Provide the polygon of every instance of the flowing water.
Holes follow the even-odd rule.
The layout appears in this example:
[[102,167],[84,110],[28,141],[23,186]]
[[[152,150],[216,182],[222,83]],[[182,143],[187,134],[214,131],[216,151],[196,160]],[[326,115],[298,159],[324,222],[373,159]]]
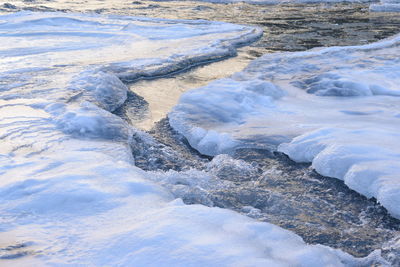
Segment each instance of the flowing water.
[[[180,171],[188,167],[195,168],[209,174],[223,182],[228,181],[224,186],[219,186],[207,190],[207,200],[194,189],[184,194],[176,194],[188,204],[199,203],[232,209],[259,220],[273,223],[297,233],[308,243],[322,244],[341,249],[359,257],[365,256],[377,249],[381,249],[385,243],[396,238],[400,232],[400,222],[392,217],[374,199],[370,200],[346,187],[342,181],[321,176],[311,170],[307,164],[295,164],[284,155],[263,150],[245,149],[240,150],[230,157],[220,160],[215,160],[217,166],[211,170],[207,163],[211,159],[203,157],[191,149],[185,140],[169,127],[166,114],[177,102],[182,92],[202,86],[213,80],[226,77],[242,69],[252,60],[262,54],[280,51],[299,51],[321,46],[352,45],[359,45],[379,40],[397,33],[400,23],[400,19],[392,14],[383,14],[369,13],[367,6],[358,4],[261,6],[243,4],[225,5],[198,4],[198,3],[149,4],[137,3],[139,12],[134,15],[146,15],[169,18],[178,18],[172,14],[179,14],[179,18],[220,20],[229,22],[256,25],[263,28],[264,36],[257,42],[248,47],[239,49],[238,56],[224,61],[197,67],[185,72],[154,80],[139,81],[131,85],[133,103],[141,99],[141,105],[132,105],[127,102],[125,115],[135,127],[148,131],[162,144],[178,152],[173,157],[163,156],[158,152],[142,152],[136,155],[137,165],[146,170],[163,170],[174,169]],[[383,249],[383,255],[393,263],[397,263],[399,253],[391,248]],[[247,163],[251,165],[250,169],[238,167]]]
[[2,4],[0,11],[6,12],[22,10],[111,13],[179,19],[203,19],[225,21],[234,23],[256,25],[263,28],[265,36],[250,46],[239,49],[238,56],[223,61],[206,64],[178,73],[152,80],[140,80],[130,85],[131,91],[125,104],[115,112],[136,127],[142,129],[154,137],[154,142],[146,143],[138,135],[132,144],[136,165],[145,170],[155,172],[174,170],[185,175],[194,170],[213,177],[214,183],[200,192],[194,187],[184,192],[177,190],[182,184],[178,183],[165,185],[188,204],[198,203],[232,209],[261,221],[270,222],[297,233],[308,243],[322,244],[341,249],[359,257],[365,256],[376,249],[383,249],[383,255],[394,265],[399,264],[400,252],[389,245],[400,235],[400,221],[393,218],[373,199],[368,199],[349,189],[339,180],[320,176],[305,164],[297,164],[288,159],[285,155],[264,150],[242,149],[229,156],[221,155],[213,159],[199,154],[189,146],[184,138],[170,128],[166,115],[184,91],[202,86],[213,80],[226,77],[242,69],[252,60],[265,53],[280,51],[300,51],[320,46],[353,45],[365,44],[382,39],[397,33],[400,25],[400,17],[389,13],[370,13],[366,4],[319,4],[263,6],[240,3],[234,4],[216,4],[193,2],[163,2],[141,1],[126,2],[110,1],[108,7],[98,1],[89,4],[79,1],[57,5],[57,1],[36,1],[32,0]]

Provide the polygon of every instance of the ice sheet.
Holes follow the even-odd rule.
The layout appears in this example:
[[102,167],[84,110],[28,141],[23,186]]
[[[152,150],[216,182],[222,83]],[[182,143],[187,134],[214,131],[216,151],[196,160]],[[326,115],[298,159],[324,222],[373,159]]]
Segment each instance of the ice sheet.
[[[367,2],[371,2],[373,0],[182,0],[185,1],[198,1],[202,2],[219,3],[239,3],[243,2],[251,4],[258,4],[271,5],[275,4],[296,3],[331,3],[348,2],[363,3]],[[180,1],[178,0],[154,0],[157,1]]]
[[370,11],[377,12],[400,12],[400,1],[398,0],[381,0],[380,3],[376,4],[371,4],[370,7]]
[[323,175],[342,179],[351,188],[369,197],[375,197],[394,216],[400,219],[400,146],[398,142],[400,135],[400,117],[398,108],[400,104],[400,61],[397,56],[400,50],[400,34],[389,39],[363,46],[316,49],[304,52],[268,54],[254,61],[243,71],[230,78],[213,82],[205,87],[185,93],[181,98],[179,103],[169,115],[171,125],[187,137],[191,145],[203,154],[212,155],[231,152],[237,147],[253,147],[275,149],[285,153],[294,160],[300,162],[311,162],[316,171]]
[[253,40],[259,36],[260,30],[249,27],[202,21],[173,21],[114,16],[79,15],[59,13],[24,13],[0,16],[0,72],[1,80],[0,117],[0,256],[1,264],[25,266],[89,266],[224,266],[320,266],[368,263],[376,255],[366,259],[356,259],[340,251],[322,246],[306,245],[299,236],[267,223],[260,223],[231,211],[197,205],[185,205],[166,189],[158,185],[162,181],[175,173],[147,173],[134,166],[131,148],[134,144],[133,135],[145,136],[111,113],[126,99],[126,87],[118,77],[128,80],[158,74],[164,74],[203,60],[214,59],[234,54],[236,44]]

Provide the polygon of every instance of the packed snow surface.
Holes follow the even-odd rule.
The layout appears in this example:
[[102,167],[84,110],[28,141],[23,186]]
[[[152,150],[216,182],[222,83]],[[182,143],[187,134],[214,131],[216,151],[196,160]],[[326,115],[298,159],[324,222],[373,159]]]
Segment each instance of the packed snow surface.
[[[260,223],[231,211],[197,205],[186,205],[154,181],[163,180],[163,173],[147,173],[134,166],[131,147],[135,147],[132,136],[141,136],[145,140],[151,138],[126,124],[122,119],[110,113],[126,100],[127,88],[120,80],[132,80],[142,77],[165,74],[204,60],[216,59],[235,54],[235,44],[248,42],[260,36],[260,31],[254,28],[223,23],[200,21],[177,21],[114,16],[79,15],[56,13],[30,13],[24,12],[0,16],[0,91],[0,141],[0,256],[1,264],[28,266],[35,265],[70,266],[205,266],[336,266],[361,263],[368,259],[356,259],[340,251],[317,245],[306,245],[299,236],[268,223]],[[165,179],[181,179],[179,173],[165,173]],[[182,175],[191,177],[190,172]]]
[[322,175],[342,179],[351,188],[368,197],[375,197],[394,216],[400,219],[400,86],[400,35],[365,46],[339,47],[316,49],[304,52],[268,54],[254,61],[242,72],[236,73],[230,78],[215,81],[204,87],[184,93],[179,103],[169,115],[171,125],[188,139],[191,145],[203,154],[212,155],[232,152],[235,148],[246,147],[255,147],[281,151],[297,162],[312,162],[312,167]]

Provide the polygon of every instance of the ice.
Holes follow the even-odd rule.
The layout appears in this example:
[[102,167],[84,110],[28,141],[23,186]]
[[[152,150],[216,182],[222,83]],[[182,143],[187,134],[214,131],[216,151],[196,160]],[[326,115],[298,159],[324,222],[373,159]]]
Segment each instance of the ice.
[[363,46],[322,48],[304,52],[267,54],[251,63],[243,72],[237,73],[230,78],[213,82],[204,87],[187,92],[181,98],[179,103],[169,115],[171,125],[188,139],[189,143],[200,152],[207,155],[230,153],[235,149],[243,147],[255,147],[281,151],[297,162],[312,162],[312,167],[322,175],[342,179],[351,188],[369,197],[374,197],[394,216],[400,219],[400,167],[399,122],[398,107],[400,103],[400,60],[395,56],[399,53],[400,43],[400,34],[386,40]]
[[[0,12],[3,10],[10,12],[14,12],[24,8],[28,10],[43,11],[53,11],[66,10],[70,11],[72,10],[81,12],[86,11],[104,12],[106,10],[115,10],[119,9],[123,12],[128,9],[139,7],[145,9],[157,8],[158,6],[157,2],[186,2],[191,0],[162,0],[144,1],[118,0],[109,0],[105,2],[101,0],[81,1],[53,0],[49,1],[31,0],[13,0],[11,1],[3,1],[0,5]],[[196,0],[192,2],[206,2],[216,4],[231,4],[229,3],[238,4],[243,3],[265,5],[285,4],[296,3],[338,3],[342,2],[347,3],[363,3],[376,2],[372,0]]]
[[[248,115],[258,115],[262,114],[259,108],[264,107],[273,106],[273,100],[281,97],[285,94],[283,91],[271,83],[257,79],[249,81],[236,81],[232,79],[223,79],[214,82],[207,86],[200,89],[191,90],[182,96],[179,103],[169,115],[170,122],[173,127],[187,137],[191,145],[193,146],[200,152],[207,155],[215,155],[229,152],[232,148],[241,145],[227,133],[221,133],[218,129],[220,125],[229,124],[239,125],[244,124]],[[201,125],[201,127],[194,126]]]
[[381,0],[380,3],[376,4],[371,4],[370,7],[370,11],[377,12],[400,12],[400,1],[398,0]]
[[399,196],[400,182],[398,178],[399,166],[398,160],[399,154],[399,147],[397,143],[398,138],[400,137],[398,133],[392,133],[374,129],[356,130],[331,129],[328,132],[319,130],[296,138],[289,144],[282,144],[279,149],[297,161],[313,161],[312,165],[321,175],[343,179],[348,186],[368,197],[374,197],[396,217],[400,215],[399,204]]
[[114,140],[123,140],[128,141],[131,133],[128,125],[118,117],[88,102],[83,102],[79,107],[67,109],[59,116],[55,116],[54,120],[59,129],[63,132],[70,135],[78,137],[80,136],[88,138],[98,138]]
[[[121,157],[129,153],[124,145],[114,142],[110,144],[96,142],[92,144],[95,148],[91,148],[89,140],[83,144],[78,140],[69,140],[64,143],[63,148],[51,153],[42,153],[40,157],[8,157],[1,169],[3,178],[0,187],[2,223],[2,244],[11,245],[29,241],[33,243],[25,249],[42,265],[94,265],[98,266],[115,265],[127,266],[133,262],[139,266],[182,266],[203,264],[212,266],[229,265],[247,266],[284,265],[315,266],[331,264],[337,266],[369,261],[369,259],[357,260],[341,252],[321,246],[308,246],[296,235],[270,224],[256,222],[231,211],[197,205],[184,205],[180,200],[176,200],[164,189],[151,182],[155,174],[144,172],[130,164],[127,157],[119,160],[109,153],[108,148]],[[164,180],[168,178],[172,174],[163,174]],[[198,184],[202,180],[193,179],[192,182]],[[34,261],[28,261],[24,266],[28,266]],[[7,232],[12,238],[5,238]],[[187,177],[196,177],[188,173]]]
[[[367,2],[372,2],[372,0],[194,0],[196,1],[214,3],[220,3],[224,4],[233,3],[239,3],[243,2],[251,4],[270,5],[278,4],[293,3],[329,3],[350,2],[360,3]],[[177,0],[154,0],[157,1],[161,2],[168,1],[179,1]],[[188,1],[190,0],[185,0]]]
[[[218,182],[204,172],[190,170],[183,172],[145,172],[134,165],[133,155],[140,142],[151,142],[149,136],[129,126],[119,117],[111,113],[123,103],[127,96],[127,87],[120,81],[165,74],[207,60],[218,59],[235,54],[235,46],[254,40],[261,34],[260,29],[217,22],[166,20],[113,16],[21,12],[0,16],[0,74],[1,80],[0,121],[0,256],[1,264],[25,266],[78,266],[82,265],[109,266],[199,266],[264,266],[269,265],[306,266],[366,264],[377,259],[374,255],[364,259],[357,259],[340,251],[322,246],[305,244],[299,236],[271,224],[258,222],[232,211],[199,205],[186,205],[177,197],[185,195],[185,189],[202,188]],[[256,86],[254,93],[248,85],[242,88],[267,100],[281,96],[280,90],[268,82],[250,83]],[[221,156],[208,166],[209,173],[219,173],[225,157]],[[252,167],[241,162],[236,170],[251,173]],[[229,166],[239,162],[228,162]]]
[[78,96],[83,98],[90,102],[94,103],[101,108],[111,112],[115,111],[119,107],[126,101],[128,89],[127,86],[118,79],[115,75],[101,71],[85,71],[72,79],[68,88],[72,91],[76,91]]

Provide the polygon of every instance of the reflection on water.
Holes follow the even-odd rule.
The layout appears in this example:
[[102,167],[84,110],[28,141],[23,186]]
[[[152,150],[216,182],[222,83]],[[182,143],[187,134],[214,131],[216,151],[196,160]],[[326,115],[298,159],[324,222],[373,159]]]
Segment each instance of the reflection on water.
[[[285,155],[257,149],[238,149],[233,156],[218,156],[213,159],[202,156],[189,147],[185,139],[173,130],[169,125],[168,120],[164,119],[155,124],[154,128],[149,132],[160,144],[155,146],[142,140],[135,140],[133,148],[136,166],[148,171],[166,171],[171,169],[177,171],[188,171],[193,168],[202,171],[204,175],[212,177],[207,188],[195,186],[182,190],[182,181],[187,176],[184,172],[176,184],[170,184],[166,186],[187,204],[201,204],[231,209],[258,220],[272,223],[294,232],[301,236],[307,243],[316,244],[321,244],[340,249],[359,257],[366,256],[373,251],[382,248],[386,242],[396,239],[400,233],[400,221],[391,217],[386,210],[373,199],[369,199],[351,190],[340,180],[321,176],[309,168],[309,164],[299,164],[292,161]],[[393,263],[400,259],[400,248],[387,246],[383,251],[383,255]]]
[[368,43],[397,33],[400,25],[400,16],[395,13],[383,13],[369,12],[369,4],[346,3],[330,4],[319,3],[303,5],[299,4],[265,5],[252,5],[244,3],[226,4],[215,4],[203,2],[179,1],[168,1],[164,2],[154,1],[110,0],[79,0],[75,1],[59,0],[13,0],[0,6],[0,12],[13,12],[23,10],[46,11],[81,12],[89,13],[116,14],[174,19],[201,19],[230,22],[240,24],[258,25],[264,29],[265,35],[261,41],[254,45],[255,50],[250,53],[265,53],[271,51],[294,51],[303,50],[318,46],[353,45]]
[[155,4],[151,2],[142,1],[133,3],[137,6],[126,11],[130,14],[165,18],[196,19],[203,19],[255,25],[262,27],[265,33],[264,38],[252,47],[258,48],[256,52],[263,53],[271,51],[296,51],[308,49],[319,46],[354,45],[369,43],[389,36],[398,32],[400,21],[398,14],[369,12],[367,4],[351,4],[347,3],[331,4],[320,3],[303,5],[299,4],[265,5],[252,5],[244,3],[228,4],[216,4],[193,2],[159,2]]
[[[148,110],[145,116],[138,117],[136,112],[131,112],[130,118],[133,124],[137,127],[145,130],[149,130],[153,127],[155,122],[159,121],[165,117],[172,107],[176,105],[182,93],[190,89],[194,89],[205,85],[211,81],[229,76],[236,72],[241,71],[254,57],[247,52],[248,48],[241,48],[237,57],[218,62],[197,67],[183,74],[178,74],[154,80],[142,80],[131,85],[130,89],[145,100],[148,104]],[[129,107],[133,106],[128,104]]]
[[[159,143],[147,144],[139,137],[133,150],[136,164],[146,170],[182,170],[194,168],[210,173],[221,181],[227,181],[226,186],[209,189],[205,192],[212,205],[232,209],[262,221],[268,221],[297,233],[310,243],[324,244],[342,249],[356,256],[364,256],[376,249],[382,248],[383,243],[399,235],[400,224],[398,220],[391,218],[383,208],[373,200],[369,200],[349,189],[339,180],[323,177],[310,170],[307,165],[295,164],[282,155],[260,150],[240,150],[232,157],[252,164],[251,175],[243,175],[229,162],[220,161],[218,166],[212,170],[206,168],[210,159],[203,157],[192,150],[181,137],[170,128],[167,119],[153,124],[165,117],[167,112],[175,105],[182,92],[202,86],[215,79],[223,78],[243,69],[251,60],[263,54],[278,51],[298,51],[320,46],[347,45],[357,45],[372,42],[397,33],[400,25],[400,16],[389,13],[369,13],[367,4],[327,4],[256,6],[242,3],[232,4],[216,4],[193,2],[112,1],[93,0],[89,1],[42,0],[22,1],[17,0],[7,5],[0,5],[0,12],[12,12],[20,10],[86,12],[123,14],[127,15],[185,19],[204,19],[256,25],[262,27],[265,33],[262,39],[249,47],[240,49],[238,57],[198,67],[186,72],[155,80],[140,81],[131,85],[132,92],[124,107],[118,113],[136,126],[149,131]],[[180,196],[188,203],[202,203],[203,199],[190,192],[185,196]],[[395,265],[399,260],[400,252],[385,249],[384,253]]]
[[[342,181],[321,176],[309,169],[308,165],[296,164],[283,155],[261,150],[248,149],[237,151],[233,158],[255,165],[251,175],[242,175],[236,166],[220,161],[217,171],[211,172],[218,180],[230,182],[224,186],[208,189],[206,203],[203,195],[195,188],[184,195],[179,195],[187,204],[199,203],[232,209],[261,221],[270,222],[297,233],[308,243],[322,244],[341,249],[359,257],[367,255],[376,249],[381,249],[385,243],[399,235],[400,222],[389,215],[386,210],[373,200],[369,200],[345,186]],[[239,71],[253,59],[261,54],[279,51],[298,51],[320,46],[347,45],[359,45],[375,41],[397,33],[400,25],[400,17],[387,14],[369,13],[366,5],[356,4],[319,5],[253,6],[245,4],[225,5],[216,5],[192,3],[174,3],[168,6],[164,3],[153,6],[140,3],[137,7],[138,14],[174,18],[177,13],[180,18],[206,18],[231,22],[251,24],[263,27],[265,33],[262,39],[249,47],[240,49],[238,57],[193,69],[187,72],[151,81],[142,81],[131,85],[131,90],[141,96],[148,105],[148,110],[144,116],[130,118],[135,126],[148,130],[176,104],[181,93],[187,90],[200,87],[215,79],[226,77],[235,72]],[[162,143],[178,152],[179,158],[175,153],[173,159],[156,152],[136,154],[137,166],[147,170],[164,170],[169,169],[182,170],[189,166],[210,173],[204,163],[205,159],[196,155],[168,125],[168,120],[162,120],[149,132]],[[382,250],[385,257],[396,265],[400,252],[392,248]],[[148,165],[149,161],[156,162],[152,157],[156,154],[159,164]],[[166,9],[180,12],[161,12]]]
[[202,86],[213,80],[229,76],[234,73],[243,69],[251,60],[265,53],[280,51],[299,51],[322,46],[349,45],[359,45],[376,41],[390,36],[398,32],[400,25],[400,16],[389,13],[370,13],[367,4],[323,4],[262,6],[242,3],[232,4],[216,4],[193,2],[145,2],[133,2],[132,6],[123,10],[129,15],[149,16],[173,19],[203,19],[223,21],[241,24],[250,24],[263,28],[264,36],[257,42],[245,48],[240,49],[238,57],[193,69],[190,72],[152,81],[143,81],[132,85],[131,90],[144,98],[150,105],[145,117],[131,119],[137,127],[147,130],[157,121],[166,116],[168,112],[177,102],[182,92]]

